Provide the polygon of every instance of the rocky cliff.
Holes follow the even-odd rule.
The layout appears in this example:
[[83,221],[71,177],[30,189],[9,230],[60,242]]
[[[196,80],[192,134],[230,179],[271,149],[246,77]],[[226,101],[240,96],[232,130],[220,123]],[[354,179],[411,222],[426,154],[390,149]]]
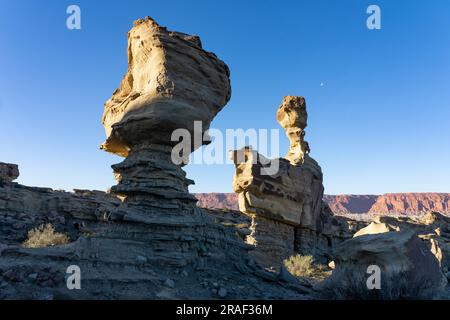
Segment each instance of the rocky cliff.
[[235,210],[235,211],[239,210],[237,195],[236,193],[196,193],[195,196],[198,200],[197,205],[202,208],[223,209]]
[[[335,214],[347,214],[370,213],[388,214],[393,213],[413,215],[421,215],[431,210],[446,214],[450,214],[450,193],[397,193],[395,194],[373,195],[325,195],[324,200]],[[220,208],[227,208],[233,210],[238,210],[238,206],[237,195],[233,193],[197,193],[195,195],[198,200],[199,207]]]
[[450,214],[450,193],[396,193],[394,194],[385,194],[377,198],[375,203],[373,204],[368,212],[373,213],[399,213],[415,215],[427,212],[431,210],[447,214]]

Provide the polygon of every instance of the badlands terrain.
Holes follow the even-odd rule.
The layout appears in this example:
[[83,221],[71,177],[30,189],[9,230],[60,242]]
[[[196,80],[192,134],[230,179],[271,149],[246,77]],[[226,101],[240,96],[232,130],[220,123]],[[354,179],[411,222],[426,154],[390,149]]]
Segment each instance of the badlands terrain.
[[[111,168],[117,183],[107,191],[76,190],[69,192],[21,185],[15,182],[21,173],[17,164],[0,163],[0,299],[11,299],[363,299],[449,299],[450,218],[438,211],[448,210],[448,194],[431,197],[393,195],[376,197],[366,196],[324,197],[323,173],[318,161],[311,156],[311,148],[305,139],[308,120],[306,98],[287,94],[273,107],[274,123],[283,129],[290,144],[285,157],[268,160],[250,147],[234,150],[231,155],[235,168],[232,185],[237,196],[197,195],[201,204],[187,189],[194,182],[187,177],[182,163],[200,144],[183,149],[177,160],[173,162],[171,132],[180,128],[194,136],[194,121],[202,121],[202,135],[231,99],[230,69],[216,54],[205,50],[199,36],[168,30],[149,17],[135,21],[128,34],[127,56],[129,69],[104,105],[102,122],[106,137],[100,149],[124,158]],[[359,211],[367,208],[367,212],[387,211],[421,212],[420,217],[394,217],[379,215],[371,221],[358,220],[333,213]],[[275,160],[279,170],[268,174],[267,169]],[[215,209],[220,205],[231,209]]]

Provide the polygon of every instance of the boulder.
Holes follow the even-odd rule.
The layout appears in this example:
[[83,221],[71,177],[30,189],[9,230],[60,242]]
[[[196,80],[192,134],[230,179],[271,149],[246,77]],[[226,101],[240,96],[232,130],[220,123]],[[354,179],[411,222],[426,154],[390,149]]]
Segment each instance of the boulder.
[[[168,30],[149,17],[134,21],[134,27],[128,32],[128,69],[119,87],[105,104],[102,121],[107,137],[101,149],[124,156],[135,146],[143,143],[150,144],[175,144],[171,140],[172,132],[177,129],[187,129],[194,137],[194,121],[201,121],[200,135],[208,129],[211,121],[230,99],[231,91],[228,66],[214,54],[204,50],[199,37]],[[200,147],[202,142],[192,148]]]
[[18,166],[19,165],[0,162],[0,183],[8,183],[12,182],[19,177],[19,171]]
[[[447,283],[446,278],[441,270],[439,261],[431,251],[427,242],[418,237],[417,233],[412,230],[406,230],[397,232],[388,232],[360,235],[348,240],[337,246],[334,250],[335,269],[332,275],[325,283],[321,289],[325,292],[332,290],[340,290],[339,296],[344,299],[353,298],[368,298],[394,299],[407,298],[431,298],[439,296]],[[379,267],[380,272],[381,287],[376,289],[367,287],[367,281],[374,270],[373,266]]]

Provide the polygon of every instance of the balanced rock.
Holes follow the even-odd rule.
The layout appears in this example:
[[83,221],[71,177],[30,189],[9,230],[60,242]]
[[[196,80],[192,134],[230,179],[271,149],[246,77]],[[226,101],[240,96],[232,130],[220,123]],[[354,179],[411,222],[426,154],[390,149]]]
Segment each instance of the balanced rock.
[[[105,104],[103,123],[108,137],[101,149],[127,157],[124,161],[113,166],[118,185],[112,187],[111,191],[124,199],[124,204],[115,214],[126,220],[150,223],[174,224],[195,226],[202,220],[199,211],[195,206],[196,198],[188,193],[188,186],[194,182],[188,179],[180,164],[173,159],[173,145],[179,141],[172,141],[172,133],[178,129],[186,129],[191,136],[189,142],[197,135],[203,136],[213,118],[229,100],[231,93],[228,67],[212,53],[203,50],[199,37],[171,31],[158,25],[155,21],[148,17],[136,21],[128,34],[128,70],[119,87]],[[184,160],[190,152],[201,146],[202,142],[193,145],[181,156]],[[202,125],[198,128],[194,126],[196,121]]]
[[303,97],[293,96],[285,96],[282,103],[277,110],[277,119],[279,123],[285,130],[287,136],[290,142],[290,148],[285,158],[285,159],[289,160],[292,165],[298,165],[303,163],[304,157],[310,151],[308,143],[304,140],[305,132],[304,130],[307,125],[307,115],[305,99]]
[[313,254],[318,261],[327,262],[332,239],[325,235],[324,228],[326,220],[335,221],[335,226],[341,227],[336,219],[328,219],[332,212],[326,209],[322,201],[324,189],[322,172],[318,163],[308,155],[309,148],[303,138],[307,120],[306,105],[303,97],[286,96],[277,112],[277,120],[285,130],[290,141],[291,146],[286,158],[267,159],[249,146],[232,152],[231,156],[236,168],[233,180],[233,187],[238,196],[239,207],[241,211],[252,218],[252,233],[248,238],[248,242],[256,247],[253,255],[260,264],[273,266],[281,264],[284,259],[295,253],[308,254]]
[[[103,123],[108,137],[102,147],[106,151],[126,156],[133,147],[143,144],[173,144],[170,137],[175,129],[187,129],[194,137],[194,121],[201,121],[201,134],[208,129],[211,121],[229,100],[231,93],[228,66],[213,53],[203,50],[200,37],[172,31],[160,26],[149,17],[134,22],[134,27],[128,32],[128,70],[119,87],[105,104]],[[194,145],[194,150],[202,145]]]
[[13,181],[19,177],[19,170],[17,165],[16,164],[12,164],[0,162],[0,183],[9,183]]
[[[180,164],[172,160],[173,144],[171,134],[174,129],[186,129],[189,134],[202,134],[217,113],[230,98],[229,69],[214,54],[203,51],[199,37],[168,31],[149,18],[135,22],[128,39],[128,71],[119,88],[105,106],[103,122],[107,135],[103,149],[127,158],[112,167],[118,184],[107,193],[78,190],[73,193],[60,192],[49,189],[28,187],[13,183],[0,183],[0,259],[1,297],[9,299],[41,299],[49,294],[56,299],[154,299],[158,298],[191,299],[218,298],[202,284],[226,279],[227,284],[218,295],[234,299],[254,299],[265,291],[275,298],[300,298],[301,293],[276,281],[266,282],[269,273],[258,268],[248,253],[250,246],[239,237],[233,225],[216,223],[217,219],[196,206],[196,200],[187,190],[192,181],[188,179]],[[66,234],[71,243],[54,247],[28,248],[21,246],[30,231],[45,223],[51,223],[57,232]],[[82,290],[68,290],[65,279],[66,270],[69,265],[77,265],[82,273]],[[193,133],[194,121],[201,121],[201,128]],[[6,176],[8,182],[15,176],[8,170]],[[184,156],[200,146],[196,143]],[[229,290],[241,286],[246,288]]]

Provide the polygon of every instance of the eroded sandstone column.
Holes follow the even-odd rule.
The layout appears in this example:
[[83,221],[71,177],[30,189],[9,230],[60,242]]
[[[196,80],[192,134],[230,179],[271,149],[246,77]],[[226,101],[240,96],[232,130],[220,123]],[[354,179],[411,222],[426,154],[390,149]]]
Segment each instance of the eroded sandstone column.
[[248,147],[232,152],[232,158],[236,167],[233,183],[233,187],[238,196],[240,210],[252,218],[252,234],[248,238],[248,242],[255,245],[255,258],[264,266],[280,266],[284,259],[296,253],[307,254],[317,254],[318,259],[326,257],[328,243],[326,238],[320,239],[323,225],[322,208],[322,200],[324,189],[322,171],[317,162],[308,155],[309,151],[308,145],[304,138],[304,129],[307,124],[307,116],[305,98],[295,96],[285,96],[277,111],[277,120],[284,129],[290,141],[290,148],[285,158],[273,159],[278,165],[278,171],[269,173],[264,169],[271,165],[270,159],[266,159],[256,151]]
[[[105,104],[103,123],[107,137],[101,148],[109,152],[125,157],[124,161],[112,166],[118,185],[111,187],[111,192],[121,197],[123,203],[114,213],[114,218],[154,226],[151,230],[160,241],[158,250],[167,252],[167,256],[175,255],[179,252],[194,251],[190,247],[200,245],[204,236],[204,217],[200,209],[195,206],[196,198],[188,193],[188,186],[194,182],[186,178],[186,174],[172,157],[172,147],[180,141],[172,141],[172,133],[177,129],[181,129],[190,134],[192,143],[196,134],[202,136],[209,127],[212,120],[228,101],[231,93],[228,67],[214,54],[203,50],[199,37],[171,31],[158,25],[155,21],[148,17],[136,21],[128,34],[128,70],[119,87]],[[182,157],[187,158],[192,151],[200,147],[203,142],[192,144]],[[194,132],[194,127],[198,128],[198,132]],[[182,261],[185,255],[180,255]]]
[[305,99],[303,97],[295,96],[285,96],[277,111],[277,120],[281,126],[285,129],[286,134],[290,142],[290,147],[285,159],[289,160],[292,165],[298,165],[303,163],[305,154],[309,153],[309,144],[304,140],[305,132],[304,130],[307,125],[307,115]]

